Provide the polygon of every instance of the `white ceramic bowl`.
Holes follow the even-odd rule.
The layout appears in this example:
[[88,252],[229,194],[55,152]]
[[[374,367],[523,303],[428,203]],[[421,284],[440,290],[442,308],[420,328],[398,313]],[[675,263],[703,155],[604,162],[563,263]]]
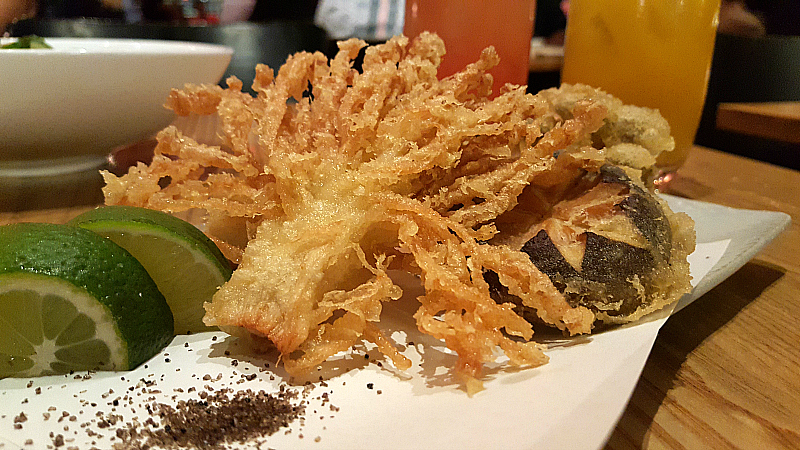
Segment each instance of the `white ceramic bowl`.
[[[197,43],[151,40],[75,38],[45,38],[52,49],[0,49],[0,177],[37,175],[82,170],[101,163],[116,147],[150,137],[171,122],[175,114],[163,106],[171,88],[182,88],[185,83],[218,83],[230,62],[233,50],[225,46]],[[0,43],[5,44],[14,39],[3,38]]]

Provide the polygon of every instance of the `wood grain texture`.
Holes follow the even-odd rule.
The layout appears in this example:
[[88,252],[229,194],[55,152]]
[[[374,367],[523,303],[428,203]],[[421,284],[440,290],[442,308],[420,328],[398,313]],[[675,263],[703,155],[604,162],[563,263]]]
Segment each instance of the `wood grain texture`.
[[717,107],[716,126],[720,129],[763,138],[794,143],[800,143],[800,102],[769,102],[765,103],[722,103]]
[[607,449],[728,449],[800,449],[800,268],[798,253],[800,246],[800,173],[708,149],[696,148],[676,179],[665,189],[669,193],[733,207],[787,212],[792,218],[791,226],[746,265],[718,286],[671,318],[661,330],[629,404],[607,445]]

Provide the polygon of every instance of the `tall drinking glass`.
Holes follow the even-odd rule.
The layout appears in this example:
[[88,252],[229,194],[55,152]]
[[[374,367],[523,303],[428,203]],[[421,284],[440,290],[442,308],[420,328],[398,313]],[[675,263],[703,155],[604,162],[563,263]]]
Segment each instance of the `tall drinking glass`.
[[568,20],[565,39],[565,50],[562,83],[582,83],[601,88],[627,103],[659,109],[670,125],[675,142],[675,150],[661,155],[656,162],[662,176],[667,176],[679,168],[687,158],[698,127],[705,99],[713,52],[721,0],[570,0]]
[[494,47],[500,57],[500,64],[490,71],[494,79],[493,90],[496,94],[505,83],[526,85],[528,81],[530,45],[532,36],[536,5],[535,0],[406,0],[406,4],[404,34],[411,39],[424,31],[436,32],[444,41],[447,50],[438,71],[440,78],[448,76],[461,70],[468,64],[477,61],[482,50],[490,45]]

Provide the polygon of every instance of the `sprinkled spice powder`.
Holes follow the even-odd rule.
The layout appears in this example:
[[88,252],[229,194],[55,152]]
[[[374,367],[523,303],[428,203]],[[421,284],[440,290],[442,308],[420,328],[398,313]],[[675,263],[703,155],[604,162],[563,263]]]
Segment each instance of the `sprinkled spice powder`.
[[275,394],[268,394],[263,391],[255,392],[251,390],[235,391],[227,388],[202,396],[198,399],[181,400],[174,406],[161,403],[148,404],[148,409],[160,422],[148,421],[141,425],[131,425],[117,430],[117,435],[124,443],[114,445],[117,450],[132,450],[145,449],[155,446],[166,449],[181,448],[192,448],[214,450],[227,448],[226,444],[250,442],[273,434],[280,429],[287,426],[304,413],[304,405],[292,403],[298,398],[298,393],[292,390],[282,390]]
[[[273,383],[278,377],[269,371],[270,363],[232,359],[220,372],[202,373],[181,372],[164,361],[170,354],[162,353],[159,358],[135,371],[117,376],[104,374],[99,383],[110,380],[114,388],[95,389],[94,373],[62,375],[69,382],[59,384],[45,378],[41,387],[38,380],[29,380],[22,391],[0,389],[0,400],[9,395],[15,395],[20,408],[12,414],[0,414],[0,430],[10,429],[26,442],[26,448],[48,448],[52,450],[90,450],[111,449],[120,450],[169,449],[228,450],[232,448],[270,448],[284,437],[273,436],[277,433],[320,442],[323,438],[317,433],[306,435],[306,411],[314,411],[314,416],[331,420],[340,409],[331,403],[333,391],[321,377],[319,383],[305,382],[301,387],[292,380]],[[193,350],[189,346],[181,345],[170,352]],[[56,398],[60,406],[49,403]]]

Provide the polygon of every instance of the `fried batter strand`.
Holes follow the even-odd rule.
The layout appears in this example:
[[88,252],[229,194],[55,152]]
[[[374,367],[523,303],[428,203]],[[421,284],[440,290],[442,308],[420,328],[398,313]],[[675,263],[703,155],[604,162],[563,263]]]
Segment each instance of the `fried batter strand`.
[[[539,366],[547,361],[543,346],[532,341],[533,325],[518,312],[516,302],[535,312],[536,319],[571,334],[589,333],[598,317],[583,304],[572,304],[526,254],[503,243],[515,213],[535,225],[551,213],[554,199],[565,198],[585,173],[598,173],[605,164],[625,165],[645,178],[657,154],[672,148],[668,125],[655,111],[623,105],[615,98],[587,86],[564,86],[532,96],[522,87],[508,86],[491,100],[491,70],[500,60],[491,46],[461,72],[439,81],[436,70],[446,50],[438,36],[426,33],[411,41],[401,35],[374,47],[356,39],[340,42],[338,54],[330,60],[320,53],[293,54],[276,74],[267,66],[256,66],[255,97],[241,92],[241,81],[231,77],[226,88],[190,85],[172,92],[166,104],[182,118],[159,134],[155,157],[150,165],[139,164],[121,178],[104,172],[106,203],[142,206],[172,212],[203,211],[205,231],[240,263],[231,278],[206,306],[205,323],[231,330],[237,328],[267,339],[280,351],[283,364],[290,373],[303,374],[362,339],[371,342],[401,370],[410,364],[378,327],[384,302],[399,299],[402,292],[386,272],[396,268],[418,275],[426,291],[414,316],[420,330],[444,341],[459,356],[456,372],[463,376],[470,392],[478,388],[483,364],[494,359],[498,347],[515,366]],[[490,275],[515,301],[496,301]],[[211,124],[212,133],[195,130],[191,124]],[[353,62],[364,51],[361,71],[353,69]]]

